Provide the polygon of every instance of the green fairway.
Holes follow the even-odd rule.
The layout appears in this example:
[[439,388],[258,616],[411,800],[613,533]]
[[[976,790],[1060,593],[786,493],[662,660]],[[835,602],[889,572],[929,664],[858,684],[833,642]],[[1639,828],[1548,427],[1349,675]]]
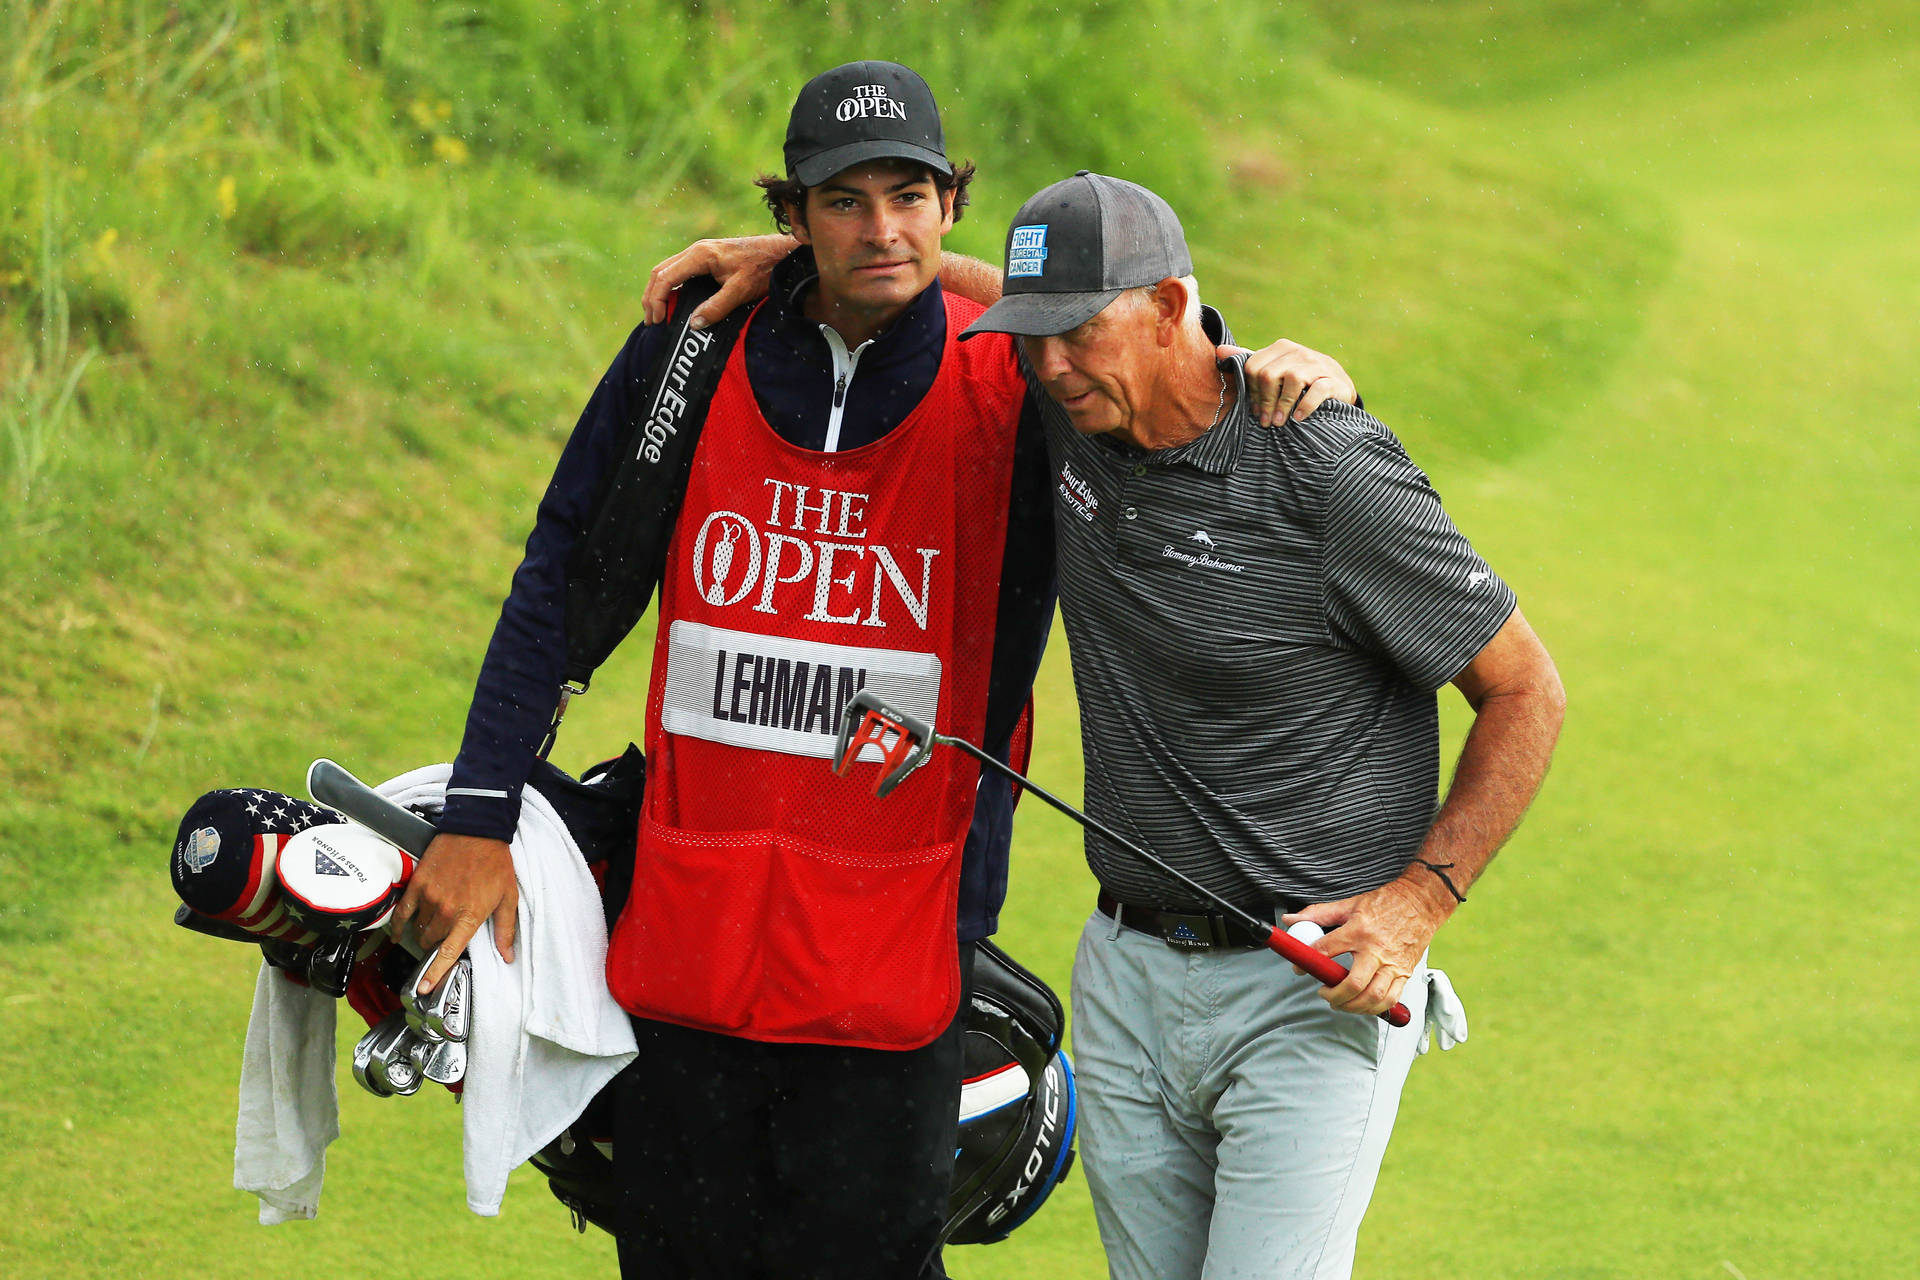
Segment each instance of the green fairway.
[[[920,66],[941,93],[954,150],[981,162],[977,202],[952,245],[988,258],[1026,191],[1084,164],[1159,186],[1187,219],[1203,288],[1247,341],[1284,335],[1337,353],[1519,597],[1561,667],[1571,707],[1553,774],[1527,823],[1435,946],[1470,1010],[1472,1041],[1416,1064],[1359,1253],[1358,1277],[1896,1277],[1920,1274],[1920,1107],[1910,1083],[1920,1020],[1891,980],[1920,943],[1897,861],[1916,840],[1920,652],[1914,516],[1920,491],[1920,40],[1907,5],[1541,2],[1517,14],[1459,0],[1286,8],[1005,4],[961,19],[890,7],[883,49],[844,6],[795,5],[797,19],[676,5],[506,4],[487,22],[432,5],[6,3],[0,137],[0,1042],[0,1276],[352,1274],[402,1240],[434,1240],[439,1269],[474,1275],[612,1275],[611,1242],[575,1235],[539,1178],[522,1169],[497,1221],[464,1210],[456,1107],[444,1095],[375,1102],[340,1072],[343,1120],[319,1220],[267,1231],[230,1185],[235,1083],[255,964],[244,949],[173,930],[164,855],[181,811],[203,789],[246,784],[296,791],[306,761],[330,754],[371,778],[451,755],[488,631],[549,468],[579,404],[634,322],[645,267],[692,236],[761,225],[748,177],[775,162],[787,98],[804,74],[848,56],[891,56]],[[1073,825],[1023,805],[1002,943],[1065,991],[1071,945],[1092,898]],[[1011,1242],[949,1255],[963,1278],[1105,1275],[1079,1172]],[[556,760],[575,769],[640,735],[649,622],[572,711]],[[1076,797],[1082,768],[1062,638],[1041,677],[1035,778]],[[1450,743],[1466,721],[1445,694]]]

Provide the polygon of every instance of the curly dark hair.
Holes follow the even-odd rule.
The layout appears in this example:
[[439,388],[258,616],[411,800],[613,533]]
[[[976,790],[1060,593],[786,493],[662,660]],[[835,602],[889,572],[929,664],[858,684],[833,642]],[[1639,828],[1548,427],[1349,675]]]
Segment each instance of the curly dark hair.
[[[784,178],[762,173],[756,180],[756,185],[761,188],[777,229],[786,234],[793,229],[787,210],[794,210],[800,222],[804,224],[807,187],[791,176]],[[975,166],[969,161],[955,165],[951,174],[943,174],[927,166],[921,166],[940,194],[953,193],[952,208],[954,221],[958,223],[970,201],[968,189],[975,174]]]

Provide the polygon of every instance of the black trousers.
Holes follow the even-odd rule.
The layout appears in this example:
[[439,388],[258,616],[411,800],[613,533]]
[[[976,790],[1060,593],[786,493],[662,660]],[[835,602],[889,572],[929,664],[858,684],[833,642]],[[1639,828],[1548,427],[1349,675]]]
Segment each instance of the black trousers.
[[953,1172],[965,1013],[971,989],[973,946],[960,946],[962,997],[953,1023],[927,1047],[901,1052],[805,1044],[768,1044],[635,1018],[640,1055],[615,1082],[615,1169],[624,1200],[619,1246],[621,1274],[629,1280],[916,1280],[945,1277],[936,1250]]

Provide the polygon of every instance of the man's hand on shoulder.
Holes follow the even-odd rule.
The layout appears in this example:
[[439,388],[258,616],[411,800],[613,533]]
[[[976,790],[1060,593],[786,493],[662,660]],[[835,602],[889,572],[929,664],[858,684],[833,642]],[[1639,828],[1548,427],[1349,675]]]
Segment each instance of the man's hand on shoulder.
[[692,313],[691,328],[706,328],[739,307],[763,298],[767,294],[773,267],[791,253],[798,243],[792,236],[777,234],[723,239],[704,239],[657,264],[651,271],[643,299],[644,320],[649,324],[658,324],[669,318],[673,293],[687,280],[703,275],[712,276],[721,286],[718,292]]
[[409,921],[420,946],[439,952],[422,983],[422,991],[432,990],[465,949],[482,922],[492,917],[496,948],[506,962],[512,963],[517,919],[518,896],[510,847],[505,841],[442,832],[430,844],[393,916],[391,928],[396,938]]
[[[1287,420],[1302,421],[1329,399],[1353,405],[1358,400],[1357,388],[1342,366],[1329,356],[1284,338],[1250,355],[1245,368],[1250,399],[1249,410],[1255,423],[1271,428]],[[1224,361],[1248,349],[1225,344],[1217,348],[1218,358]]]
[[1448,919],[1456,903],[1430,875],[1424,880],[1411,872],[1377,889],[1338,901],[1310,905],[1299,913],[1281,917],[1286,927],[1305,919],[1328,931],[1313,946],[1331,957],[1352,954],[1350,975],[1337,986],[1322,989],[1321,994],[1335,1010],[1376,1016],[1395,1004],[1440,926]]

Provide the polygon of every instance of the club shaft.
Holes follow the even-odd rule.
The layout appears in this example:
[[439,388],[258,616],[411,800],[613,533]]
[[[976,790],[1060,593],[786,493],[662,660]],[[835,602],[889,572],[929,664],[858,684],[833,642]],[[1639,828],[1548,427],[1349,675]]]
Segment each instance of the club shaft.
[[1156,856],[1078,809],[1036,785],[1019,773],[969,742],[945,735],[936,735],[936,741],[957,747],[1001,775],[1108,841],[1124,849],[1177,880],[1197,894],[1261,933],[1271,930],[1274,922],[1261,919],[1229,902]]
[[[1346,977],[1347,970],[1331,958],[1288,934],[1271,920],[1263,920],[1230,902],[1134,842],[1037,785],[1028,778],[966,740],[937,733],[931,739],[959,749],[1091,831],[1180,882],[1204,900],[1211,902],[1267,939],[1267,946],[1327,986],[1335,986]],[[1406,1026],[1411,1016],[1404,1005],[1398,1002],[1380,1016],[1395,1026]]]

